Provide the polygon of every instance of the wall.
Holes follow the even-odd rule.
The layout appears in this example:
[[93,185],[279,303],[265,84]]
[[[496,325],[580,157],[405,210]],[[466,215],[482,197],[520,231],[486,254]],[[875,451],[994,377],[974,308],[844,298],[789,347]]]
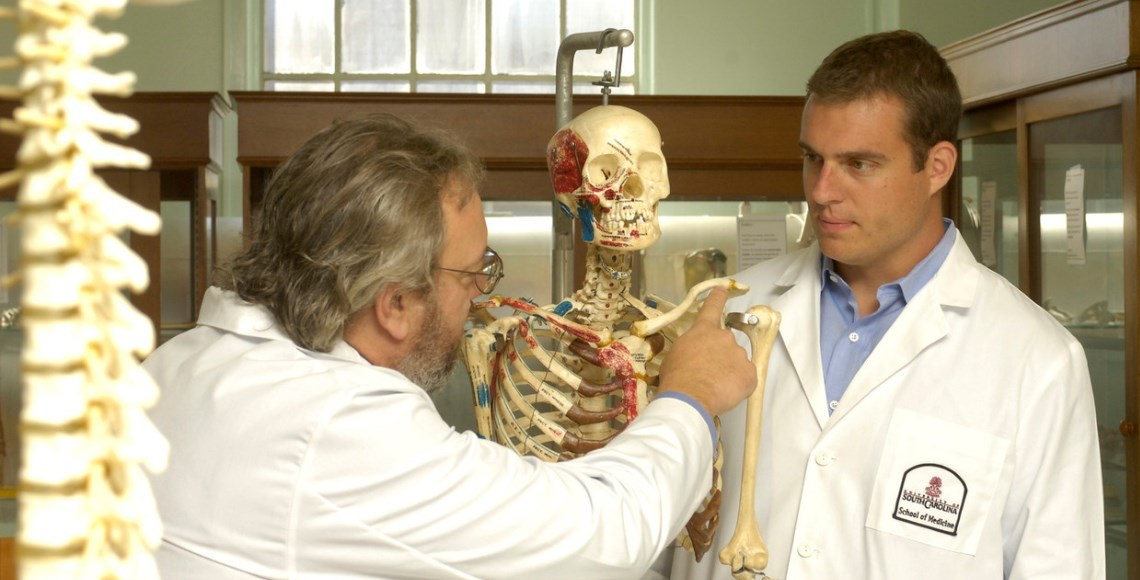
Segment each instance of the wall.
[[129,4],[121,18],[101,21],[97,23],[103,30],[125,33],[131,42],[118,54],[99,60],[97,65],[108,71],[133,70],[138,76],[137,91],[221,91],[223,87],[223,66],[224,35],[223,0],[192,0],[181,4],[152,6]]
[[841,0],[798,2],[775,0],[708,0],[688,2],[666,0],[653,3],[647,24],[654,27],[644,35],[651,44],[652,61],[646,69],[650,75],[648,90],[654,94],[741,95],[802,95],[807,78],[824,56],[841,41],[873,31],[876,2]]
[[899,27],[919,31],[934,44],[940,47],[977,34],[1011,21],[1061,3],[1056,0],[899,0],[898,19]]
[[868,33],[899,28],[915,29],[939,47],[1057,4],[1059,0],[831,0],[799,2],[776,0],[703,0],[697,3],[674,0],[643,0],[644,24],[653,28],[641,37],[652,45],[645,51],[652,54],[641,64],[648,77],[642,85],[652,94],[801,95],[810,73],[831,50],[846,40]]

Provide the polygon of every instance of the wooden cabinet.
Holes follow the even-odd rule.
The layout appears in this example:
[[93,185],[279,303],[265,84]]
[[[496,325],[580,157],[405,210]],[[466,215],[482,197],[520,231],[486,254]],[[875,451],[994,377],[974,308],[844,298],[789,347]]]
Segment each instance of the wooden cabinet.
[[1108,578],[1140,579],[1140,450],[1135,429],[1140,417],[1140,286],[1137,193],[1140,171],[1137,147],[1140,125],[1137,113],[1137,68],[1140,63],[1140,1],[1096,0],[1066,3],[949,46],[942,51],[960,80],[966,111],[959,131],[961,162],[951,201],[951,213],[978,259],[1015,283],[1054,315],[1084,345],[1092,378],[1100,436],[1105,499]]
[[[488,174],[481,191],[484,201],[523,201],[552,202],[553,196],[546,165],[545,146],[556,130],[554,95],[478,95],[233,92],[238,118],[238,160],[244,172],[246,223],[254,219],[271,170],[311,136],[335,120],[385,112],[445,129],[458,135],[483,160]],[[613,96],[610,103],[636,109],[653,120],[662,134],[671,187],[669,201],[802,201],[801,156],[797,143],[804,98],[794,97]],[[601,104],[599,96],[575,96],[575,114]],[[582,285],[584,248],[579,242],[574,288]]]

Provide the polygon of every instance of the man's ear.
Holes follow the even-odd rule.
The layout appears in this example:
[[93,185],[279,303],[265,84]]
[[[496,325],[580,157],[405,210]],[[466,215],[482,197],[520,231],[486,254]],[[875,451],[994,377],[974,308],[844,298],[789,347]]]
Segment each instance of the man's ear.
[[933,146],[928,153],[926,170],[931,182],[931,194],[938,192],[949,182],[953,175],[958,156],[956,147],[948,141],[940,141]]
[[417,313],[420,306],[420,300],[414,293],[396,284],[388,284],[374,300],[372,311],[378,325],[393,340],[399,342],[407,339],[411,334],[415,325]]

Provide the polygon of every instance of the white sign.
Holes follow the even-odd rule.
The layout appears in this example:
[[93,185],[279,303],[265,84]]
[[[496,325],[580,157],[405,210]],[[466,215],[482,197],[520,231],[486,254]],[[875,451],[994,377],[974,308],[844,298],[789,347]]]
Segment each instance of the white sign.
[[785,254],[787,250],[787,230],[784,216],[774,215],[745,215],[737,218],[738,266],[738,272],[758,263]]
[[980,206],[980,241],[981,261],[985,266],[994,267],[998,264],[995,240],[996,193],[997,185],[995,181],[982,182]]
[[1067,249],[1066,262],[1071,265],[1082,265],[1086,264],[1085,239],[1085,213],[1084,182],[1085,172],[1080,164],[1070,167],[1065,176],[1064,197],[1066,219]]

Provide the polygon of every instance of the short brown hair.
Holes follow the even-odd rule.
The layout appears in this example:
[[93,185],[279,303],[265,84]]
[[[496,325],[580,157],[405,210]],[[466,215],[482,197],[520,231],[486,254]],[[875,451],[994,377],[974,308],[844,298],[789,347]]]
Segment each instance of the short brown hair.
[[903,104],[905,116],[903,136],[911,148],[916,170],[924,168],[927,155],[932,146],[941,141],[955,142],[962,109],[960,90],[954,74],[936,48],[918,33],[901,30],[863,36],[843,44],[826,57],[807,83],[807,95],[825,103],[842,103],[880,96],[897,97]]
[[441,194],[450,179],[458,179],[477,188],[485,172],[478,158],[456,139],[441,131],[421,127],[390,115],[382,114],[333,124],[306,142],[273,173],[246,248],[221,274],[218,285],[235,291],[243,300],[266,307],[296,344],[312,350],[329,351],[341,337],[351,315],[370,305],[382,289],[393,283],[414,292],[432,291],[431,271],[443,246],[444,226]]

